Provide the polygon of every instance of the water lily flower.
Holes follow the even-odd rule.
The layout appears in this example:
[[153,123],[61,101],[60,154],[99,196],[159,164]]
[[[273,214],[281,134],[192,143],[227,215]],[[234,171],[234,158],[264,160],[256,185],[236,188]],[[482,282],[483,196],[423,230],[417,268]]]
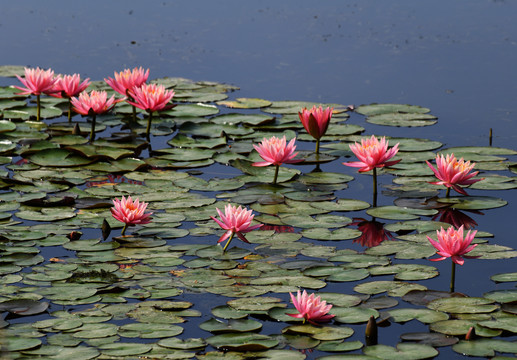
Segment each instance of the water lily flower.
[[18,80],[26,87],[14,86],[18,89],[23,91],[18,95],[35,95],[37,99],[37,120],[40,120],[41,107],[40,106],[40,95],[44,93],[45,94],[51,94],[54,90],[54,86],[58,79],[54,75],[54,71],[50,69],[46,70],[41,69],[38,67],[35,69],[26,67],[24,70],[25,74],[24,78],[17,75]]
[[235,233],[242,241],[249,243],[249,241],[245,238],[244,233],[260,228],[263,224],[261,224],[250,226],[254,216],[252,210],[248,210],[245,208],[233,206],[230,204],[225,205],[225,212],[223,215],[222,211],[217,208],[216,209],[221,219],[219,220],[211,215],[211,217],[220,227],[227,231],[219,238],[218,243],[222,242],[228,239],[228,241],[222,251],[225,252]]
[[127,102],[136,107],[146,111],[149,115],[146,131],[147,140],[149,136],[152,119],[152,115],[154,111],[163,111],[174,107],[174,104],[168,104],[176,93],[172,90],[166,90],[163,85],[151,84],[142,84],[144,85],[129,90],[129,94],[134,101],[128,100]]
[[265,166],[274,165],[276,166],[273,184],[276,184],[279,168],[279,166],[285,163],[297,163],[303,161],[302,159],[294,159],[298,153],[294,153],[296,148],[295,144],[296,138],[293,138],[288,144],[285,135],[281,139],[274,136],[268,139],[264,138],[262,142],[258,145],[252,145],[264,161],[260,162],[256,162],[251,165],[256,166]]
[[[133,89],[141,86],[146,83],[149,75],[149,69],[145,70],[141,67],[135,67],[133,70],[129,69],[119,72],[114,72],[114,79],[109,77],[104,79],[107,84],[111,86],[114,90],[130,100],[133,100],[132,96],[129,91]],[[136,121],[136,107],[132,104],[132,109],[133,121],[137,122]]]
[[457,231],[451,226],[445,231],[442,226],[441,230],[437,230],[437,241],[427,236],[430,243],[436,248],[437,252],[441,257],[436,259],[429,259],[432,261],[440,261],[450,257],[455,264],[463,265],[464,261],[463,257],[468,258],[476,258],[474,257],[465,255],[476,247],[478,244],[471,245],[471,243],[474,238],[477,231],[473,231],[469,230],[464,238],[464,228],[462,225]]
[[447,154],[446,157],[439,155],[436,156],[436,162],[437,168],[435,169],[429,161],[426,161],[427,165],[431,168],[435,175],[440,181],[430,182],[432,184],[439,185],[443,185],[447,187],[447,197],[451,188],[463,195],[468,195],[465,190],[458,185],[470,185],[484,179],[471,179],[479,173],[478,171],[470,173],[476,164],[469,161],[464,162],[463,158],[458,159],[452,154]]
[[151,222],[151,217],[152,213],[145,213],[148,204],[144,202],[140,202],[138,198],[133,201],[130,195],[126,199],[123,195],[121,201],[117,198],[113,200],[114,207],[110,209],[112,214],[115,219],[125,224],[123,229],[120,235],[124,235],[126,230],[127,226],[130,226],[140,224],[146,224]]
[[66,98],[69,100],[69,104],[68,121],[71,121],[72,106],[71,102],[71,98],[77,96],[87,88],[90,84],[90,79],[88,78],[81,82],[80,74],[74,74],[72,75],[58,75],[57,80],[54,86],[53,91],[55,91],[49,95],[60,98]]
[[387,161],[397,154],[399,142],[389,150],[388,147],[389,143],[383,136],[379,141],[373,134],[371,138],[361,139],[361,144],[356,143],[349,145],[351,150],[357,157],[361,161],[355,162],[346,162],[342,164],[344,165],[352,167],[359,167],[359,172],[366,172],[376,168],[381,168],[395,165],[402,160]]
[[90,136],[90,141],[94,141],[95,130],[96,115],[105,113],[111,110],[115,104],[124,100],[122,99],[115,99],[114,95],[108,99],[106,91],[100,91],[92,90],[89,94],[85,92],[80,93],[78,97],[71,97],[71,104],[76,112],[85,116],[90,115],[92,116],[92,124]]
[[359,172],[365,172],[373,170],[373,206],[376,206],[377,200],[377,176],[376,169],[394,165],[401,161],[401,159],[397,160],[387,161],[397,154],[399,142],[389,150],[388,147],[389,143],[383,136],[379,141],[373,134],[371,138],[361,139],[361,144],[356,143],[349,145],[351,150],[357,157],[361,161],[353,162],[344,162],[343,165],[354,167],[359,167]]
[[317,325],[322,322],[328,322],[336,315],[328,314],[328,313],[332,307],[331,303],[327,305],[326,301],[321,301],[321,297],[314,294],[308,295],[305,289],[302,294],[299,289],[296,296],[296,298],[291,292],[290,295],[291,299],[295,307],[298,311],[298,314],[286,314],[295,318],[302,318],[312,324]]
[[309,110],[306,108],[302,109],[302,111],[298,113],[300,119],[306,131],[317,141],[315,153],[318,154],[319,152],[319,146],[321,137],[326,133],[330,121],[332,116],[333,108],[327,107],[324,111],[321,105],[318,108],[314,106]]
[[129,91],[134,88],[142,86],[147,80],[149,75],[149,69],[145,70],[141,67],[132,69],[134,70],[126,69],[120,72],[114,72],[114,79],[109,77],[104,79],[107,84],[113,88],[117,92],[124,96],[130,96]]

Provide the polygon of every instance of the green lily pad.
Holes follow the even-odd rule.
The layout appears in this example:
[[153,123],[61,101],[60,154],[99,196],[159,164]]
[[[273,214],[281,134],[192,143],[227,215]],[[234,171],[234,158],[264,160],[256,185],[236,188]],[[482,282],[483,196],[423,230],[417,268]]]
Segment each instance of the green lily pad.
[[260,330],[262,327],[262,323],[258,321],[250,319],[231,319],[226,322],[214,319],[210,319],[200,324],[199,327],[203,330],[208,331],[215,334],[222,333],[236,333],[254,331]]
[[428,309],[399,308],[397,309],[393,309],[388,311],[389,315],[395,322],[402,323],[415,319],[427,324],[446,320],[450,317],[446,313],[432,310]]
[[270,101],[262,99],[254,98],[237,98],[232,101],[228,100],[222,101],[218,101],[216,105],[221,105],[226,106],[230,108],[243,109],[251,109],[267,107],[272,104]]
[[439,211],[431,209],[419,209],[403,208],[396,206],[382,206],[380,207],[372,208],[367,210],[366,213],[371,216],[378,218],[393,220],[408,220],[417,219],[421,216],[431,216],[435,215]]
[[363,349],[364,354],[377,357],[381,359],[405,360],[422,359],[431,358],[438,355],[438,351],[431,346],[422,344],[398,343],[396,348],[385,345],[380,345],[368,346]]
[[463,197],[457,197],[441,198],[437,199],[438,202],[446,204],[450,204],[450,207],[455,209],[462,210],[476,210],[491,209],[501,207],[507,205],[507,201],[499,198],[484,196],[470,196],[466,197],[462,196]]
[[131,356],[144,354],[150,351],[153,347],[149,344],[135,343],[129,343],[115,342],[117,343],[112,343],[100,345],[99,348],[101,354],[108,356]]
[[389,296],[394,296],[399,297],[403,296],[409,292],[415,290],[426,290],[425,286],[417,284],[398,281],[373,281],[371,282],[363,283],[355,286],[354,289],[357,292],[371,295],[375,294],[379,294],[387,291]]
[[354,324],[367,322],[372,315],[376,319],[380,314],[374,309],[359,307],[351,307],[345,308],[337,307],[333,307],[330,311],[330,313],[335,315],[333,320],[340,323]]
[[471,297],[459,298],[453,297],[455,298],[448,298],[438,299],[434,300],[427,304],[430,309],[444,312],[453,313],[466,313],[470,314],[477,313],[489,313],[496,310],[500,307],[495,304],[493,300],[482,298]]
[[92,163],[94,160],[82,157],[74,154],[64,149],[50,149],[41,151],[29,156],[29,160],[34,163],[41,166],[58,167],[70,167],[83,166]]
[[221,349],[239,351],[260,351],[272,348],[278,345],[278,341],[273,338],[266,335],[247,333],[242,334],[240,333],[229,333],[227,334],[216,335],[206,339],[206,342],[210,345],[216,348]]
[[332,326],[316,326],[308,324],[301,325],[295,325],[289,326],[283,329],[281,333],[292,334],[290,333],[299,334],[305,334],[319,340],[339,340],[347,338],[353,335],[354,331],[350,328],[341,326],[342,327]]

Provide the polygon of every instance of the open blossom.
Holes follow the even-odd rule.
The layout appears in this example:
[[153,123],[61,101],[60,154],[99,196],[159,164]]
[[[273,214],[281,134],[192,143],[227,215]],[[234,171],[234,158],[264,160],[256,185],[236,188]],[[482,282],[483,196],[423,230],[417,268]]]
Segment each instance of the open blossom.
[[140,224],[146,224],[151,222],[151,217],[152,213],[145,213],[148,204],[144,202],[140,202],[138,198],[133,201],[130,195],[126,198],[123,196],[121,200],[117,198],[113,200],[114,207],[110,209],[112,214],[115,219],[125,224],[122,234],[123,236],[127,226],[135,225]]
[[106,91],[100,91],[92,90],[89,94],[85,92],[80,93],[78,97],[72,97],[71,102],[76,112],[83,115],[101,114],[110,111],[116,103],[122,101],[122,99],[115,99],[114,95],[108,99]]
[[235,234],[244,242],[249,243],[243,234],[258,228],[259,228],[263,225],[261,224],[250,226],[254,216],[252,210],[248,210],[245,208],[233,206],[230,204],[226,204],[224,213],[216,207],[216,209],[221,219],[219,220],[211,215],[211,217],[222,229],[227,230],[219,239],[218,243],[222,242],[229,239],[224,248],[225,251]]
[[114,79],[109,77],[105,79],[106,83],[112,87],[115,91],[125,96],[129,95],[128,91],[136,87],[140,87],[147,81],[149,74],[149,69],[145,70],[141,67],[137,68],[136,67],[132,70],[126,69],[123,71],[114,73]]
[[324,111],[321,106],[318,107],[314,106],[309,110],[306,108],[302,109],[302,111],[298,113],[300,119],[305,129],[312,137],[316,139],[320,139],[326,132],[332,115],[333,108],[327,107]]
[[298,153],[294,153],[296,147],[295,143],[296,139],[293,139],[287,144],[285,134],[281,139],[274,136],[268,139],[264,138],[262,142],[258,145],[253,145],[256,150],[264,161],[260,162],[256,162],[251,165],[256,166],[263,166],[274,165],[279,166],[285,163],[296,163],[302,161],[301,159],[294,159]]
[[144,85],[129,90],[129,93],[133,100],[134,101],[128,100],[128,103],[134,106],[150,113],[156,111],[166,110],[175,106],[172,104],[168,104],[175,94],[173,90],[166,90],[163,85],[151,84],[142,84]]
[[359,167],[359,172],[366,172],[376,168],[388,167],[398,163],[398,162],[402,160],[387,161],[397,154],[398,150],[398,143],[388,150],[388,142],[383,136],[379,141],[373,134],[371,138],[361,139],[361,144],[355,143],[349,146],[351,150],[357,157],[361,161],[355,162],[345,162],[343,165],[354,167]]
[[332,305],[326,303],[326,301],[321,301],[320,296],[315,296],[315,294],[308,295],[305,289],[302,294],[299,289],[296,296],[296,298],[291,292],[290,295],[291,299],[295,307],[298,311],[298,314],[286,314],[295,318],[302,318],[307,321],[311,323],[316,325],[322,322],[328,322],[336,315],[328,314],[328,313],[332,307]]
[[81,82],[80,74],[74,74],[72,75],[58,75],[57,80],[54,86],[53,91],[55,91],[49,95],[61,98],[69,98],[77,96],[87,88],[90,84],[90,79],[88,78]]
[[30,68],[25,68],[25,74],[24,78],[17,75],[17,77],[22,83],[25,87],[15,86],[16,89],[22,90],[21,95],[41,95],[42,93],[49,94],[54,91],[54,86],[58,79],[59,78],[54,77],[54,71],[50,69],[46,70],[40,69],[38,66],[36,69]]
[[454,227],[450,227],[445,231],[442,226],[441,230],[437,230],[437,242],[428,236],[427,237],[431,244],[436,248],[437,252],[441,257],[436,259],[429,259],[432,261],[440,261],[450,257],[455,264],[464,265],[464,258],[474,258],[477,256],[470,256],[464,255],[474,249],[478,244],[471,245],[471,243],[474,238],[477,231],[468,231],[464,238],[464,229],[462,225],[457,231]]
[[454,154],[447,154],[445,158],[443,155],[437,155],[436,160],[437,169],[435,169],[429,161],[426,161],[427,165],[431,168],[435,175],[440,181],[430,182],[431,184],[442,185],[446,186],[448,188],[452,188],[459,193],[464,195],[468,195],[465,190],[458,185],[470,185],[483,179],[471,179],[480,172],[469,172],[474,168],[475,163],[470,164],[470,160],[465,162],[462,157],[459,160],[455,158]]

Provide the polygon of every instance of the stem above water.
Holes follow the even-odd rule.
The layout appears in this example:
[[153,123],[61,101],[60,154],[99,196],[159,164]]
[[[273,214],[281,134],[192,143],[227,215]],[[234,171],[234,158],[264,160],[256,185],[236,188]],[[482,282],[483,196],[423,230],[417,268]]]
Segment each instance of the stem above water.
[[279,165],[276,165],[274,177],[273,182],[273,184],[276,184],[278,176],[279,170]]
[[96,116],[95,112],[92,116],[92,122],[90,136],[90,142],[93,142],[95,138],[95,130],[96,120]]
[[454,261],[450,261],[452,262],[451,274],[450,289],[451,294],[453,291],[454,293],[455,287],[455,265],[456,265]]

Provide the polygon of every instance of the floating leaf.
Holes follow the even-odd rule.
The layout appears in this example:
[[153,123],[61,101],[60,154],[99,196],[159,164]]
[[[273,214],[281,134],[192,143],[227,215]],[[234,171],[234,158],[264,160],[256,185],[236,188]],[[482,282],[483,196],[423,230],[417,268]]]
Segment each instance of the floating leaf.
[[218,101],[216,105],[221,105],[229,107],[229,108],[246,109],[261,108],[270,106],[272,103],[267,100],[255,98],[237,98],[233,101],[228,100],[224,101]]
[[207,343],[215,348],[238,351],[259,351],[272,348],[278,345],[278,341],[268,336],[259,334],[250,334],[230,333],[228,334],[215,335],[206,339]]
[[367,355],[374,356],[383,359],[390,359],[397,360],[402,359],[406,360],[431,358],[438,355],[438,351],[429,345],[422,344],[400,343],[395,348],[385,345],[380,345],[368,346],[363,349],[363,352]]
[[498,309],[498,305],[493,304],[494,301],[489,299],[472,297],[458,298],[448,298],[438,299],[434,300],[426,305],[431,309],[451,313],[487,313],[492,312]]

